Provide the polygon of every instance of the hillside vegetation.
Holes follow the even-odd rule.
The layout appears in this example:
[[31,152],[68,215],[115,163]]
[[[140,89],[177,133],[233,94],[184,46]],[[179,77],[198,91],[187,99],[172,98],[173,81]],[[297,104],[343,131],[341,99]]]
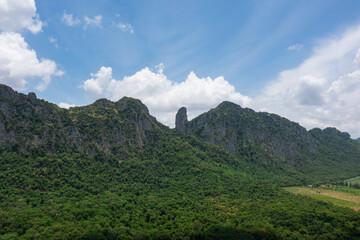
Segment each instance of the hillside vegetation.
[[256,112],[251,109],[245,108],[230,102],[224,102],[215,108],[186,123],[186,133],[195,135],[207,142],[221,146],[224,150],[248,161],[279,177],[277,181],[284,185],[309,184],[342,179],[357,175],[360,169],[360,143],[350,138],[349,133],[343,133],[334,128],[318,129],[307,130],[298,124],[277,115],[264,112]]
[[[234,121],[243,122],[237,115],[237,108],[243,111],[239,106],[226,103],[220,105],[214,117],[199,121],[204,115],[213,114],[213,110],[190,122],[180,121],[185,127],[182,131],[167,128],[150,116],[146,106],[136,99],[124,98],[115,103],[102,98],[89,106],[64,109],[40,99],[33,94],[20,94],[5,86],[0,84],[0,239],[360,239],[360,214],[352,210],[284,191],[280,186],[318,181],[338,180],[359,175],[359,144],[336,130],[316,130],[308,132],[300,126],[278,116],[246,110],[244,115],[248,120],[242,134]],[[227,148],[232,130],[238,139],[234,148]],[[327,168],[315,177],[312,171],[323,167]],[[221,131],[216,130],[219,123],[225,124]],[[253,136],[244,142],[243,136]],[[279,140],[286,135],[287,141]]]

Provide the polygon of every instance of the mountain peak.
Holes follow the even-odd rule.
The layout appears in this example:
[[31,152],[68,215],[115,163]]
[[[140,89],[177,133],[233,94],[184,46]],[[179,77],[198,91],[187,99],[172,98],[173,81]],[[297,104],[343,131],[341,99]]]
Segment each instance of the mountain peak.
[[113,103],[113,102],[105,98],[101,98],[97,100],[92,104],[94,104],[100,106],[105,106],[109,104]]
[[29,98],[32,99],[36,99],[37,97],[35,93],[33,92],[29,92],[28,95]]
[[216,108],[216,109],[231,108],[239,109],[243,108],[239,105],[235,103],[228,101],[223,101],[223,102],[219,104]]
[[176,119],[175,124],[176,125],[175,129],[183,133],[186,133],[187,129],[188,122],[187,115],[187,109],[185,107],[181,107],[178,111],[176,115]]
[[306,130],[298,124],[276,115],[267,113],[256,112],[251,109],[242,107],[234,103],[224,101],[215,108],[195,118],[188,123],[187,133],[193,133],[209,142],[220,146],[230,153],[243,154],[244,151],[253,151],[261,154],[254,156],[252,160],[262,164],[271,159],[279,159],[289,165],[294,164],[294,160],[299,153],[305,151],[309,152],[313,151],[316,147],[310,135]]
[[17,92],[15,91],[10,87],[3,84],[0,84],[0,96],[14,98],[17,94]]
[[131,97],[123,96],[122,98],[118,100],[118,102],[127,101],[133,101],[142,102],[138,99],[136,99]]
[[144,112],[145,114],[149,114],[149,110],[148,109],[140,100],[133,98],[124,96],[122,98],[115,102],[105,98],[101,98],[97,100],[92,104],[82,107],[82,108],[86,109],[94,107],[103,107],[108,108],[106,107],[115,108],[130,108],[134,110],[139,113]]

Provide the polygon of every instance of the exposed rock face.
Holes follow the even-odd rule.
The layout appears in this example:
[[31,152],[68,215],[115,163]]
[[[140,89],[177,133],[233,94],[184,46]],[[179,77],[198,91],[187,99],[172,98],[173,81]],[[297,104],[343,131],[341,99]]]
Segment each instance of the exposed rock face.
[[147,107],[138,100],[125,97],[116,102],[105,99],[100,99],[90,105],[81,107],[75,107],[68,110],[59,108],[58,106],[37,98],[35,93],[24,94],[18,93],[7,86],[0,84],[0,147],[15,146],[19,146],[21,152],[31,152],[36,148],[46,152],[55,152],[63,148],[80,150],[92,155],[99,151],[120,156],[124,156],[129,152],[133,152],[144,147],[147,142],[152,141],[157,130],[166,128],[150,115]]
[[29,98],[32,99],[36,99],[37,97],[35,93],[33,92],[29,92],[28,95]]
[[190,121],[187,125],[187,133],[193,133],[207,141],[220,146],[230,153],[241,154],[244,152],[254,152],[259,155],[253,158],[258,162],[265,162],[272,158],[285,162],[289,165],[292,165],[297,156],[303,152],[310,152],[316,150],[316,145],[310,134],[306,130],[298,124],[276,115],[262,112],[258,113],[248,108],[241,108],[240,106],[230,102],[223,102],[217,107],[205,113]]
[[187,109],[185,107],[181,107],[178,111],[176,115],[176,119],[175,126],[176,130],[181,131],[179,132],[186,133],[187,131],[188,124],[187,113]]
[[15,98],[17,96],[17,92],[15,91],[11,88],[5,85],[1,84],[0,85],[0,96],[5,97]]

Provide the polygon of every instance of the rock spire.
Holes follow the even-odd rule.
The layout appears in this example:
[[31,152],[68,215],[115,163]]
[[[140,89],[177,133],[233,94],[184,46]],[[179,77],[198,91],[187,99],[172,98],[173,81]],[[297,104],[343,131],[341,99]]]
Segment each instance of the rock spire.
[[186,133],[187,131],[188,120],[187,117],[187,109],[185,107],[181,107],[178,111],[176,115],[175,128],[179,131],[183,133]]

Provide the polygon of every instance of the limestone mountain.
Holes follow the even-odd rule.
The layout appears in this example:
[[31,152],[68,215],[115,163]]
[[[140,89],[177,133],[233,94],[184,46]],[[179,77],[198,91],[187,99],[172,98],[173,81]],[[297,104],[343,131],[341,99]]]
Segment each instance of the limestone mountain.
[[36,97],[35,93],[21,94],[4,85],[0,85],[0,239],[360,239],[360,215],[354,211],[286,192],[279,186],[324,183],[359,174],[359,144],[346,134],[333,129],[307,131],[297,124],[273,114],[258,113],[227,102],[191,121],[187,120],[186,109],[182,108],[177,116],[176,131],[164,126],[149,114],[148,109],[138,100],[125,97],[116,102],[101,99],[87,106],[64,109]]
[[177,130],[183,133],[186,133],[188,125],[187,113],[187,109],[184,107],[183,107],[179,109],[176,115],[176,119],[175,126],[176,130]]
[[[258,113],[251,109],[247,108],[241,108],[240,106],[230,102],[223,102],[217,107],[199,116],[191,121],[187,125],[187,132],[196,134],[198,136],[224,148],[231,153],[242,153],[244,149],[259,148],[270,156],[274,156],[282,160],[294,158],[299,152],[304,150],[311,151],[316,150],[316,146],[311,136],[306,130],[298,124],[290,121],[287,119],[274,114],[260,112]],[[260,161],[266,161],[265,158]]]
[[[351,139],[349,134],[341,132],[333,128],[322,129],[315,129],[308,131],[297,123],[291,121],[278,115],[264,112],[256,112],[251,109],[242,107],[233,103],[225,101],[213,109],[205,113],[182,125],[180,131],[185,133],[194,135],[210,143],[220,146],[227,151],[265,168],[276,173],[286,172],[294,174],[301,173],[307,175],[311,180],[319,176],[324,177],[334,171],[344,177],[348,174],[356,175],[360,166],[360,146],[355,141]],[[182,108],[179,112],[182,119],[188,119],[184,115],[187,109]]]
[[142,150],[148,145],[156,145],[160,135],[172,138],[178,132],[192,136],[213,146],[217,145],[243,162],[247,162],[251,165],[260,166],[267,171],[276,175],[286,176],[284,184],[289,181],[295,183],[301,179],[306,182],[321,181],[325,179],[330,179],[331,173],[336,172],[334,179],[351,176],[359,175],[360,163],[360,148],[358,143],[347,134],[331,128],[323,130],[315,129],[308,131],[297,123],[292,122],[287,119],[274,114],[258,112],[248,108],[243,108],[231,102],[223,102],[218,106],[190,121],[187,118],[186,108],[181,108],[176,116],[176,132],[163,125],[150,115],[146,106],[136,99],[125,97],[116,102],[105,99],[100,99],[87,106],[64,109],[60,108],[56,105],[37,98],[34,93],[25,94],[19,93],[4,85],[0,85],[0,148],[27,153],[41,154],[62,152],[70,150],[84,152],[91,156],[102,154],[114,156],[122,160]]
[[142,148],[146,142],[150,141],[155,137],[157,129],[165,129],[167,128],[150,115],[147,107],[138,100],[125,97],[116,102],[112,102],[105,99],[100,99],[88,106],[65,109],[60,108],[56,105],[37,98],[34,93],[25,94],[19,93],[4,85],[0,85],[0,146],[13,148],[23,152],[37,151],[44,152],[55,152],[70,148],[85,152],[92,155],[99,151],[120,156],[125,156],[132,152]]

